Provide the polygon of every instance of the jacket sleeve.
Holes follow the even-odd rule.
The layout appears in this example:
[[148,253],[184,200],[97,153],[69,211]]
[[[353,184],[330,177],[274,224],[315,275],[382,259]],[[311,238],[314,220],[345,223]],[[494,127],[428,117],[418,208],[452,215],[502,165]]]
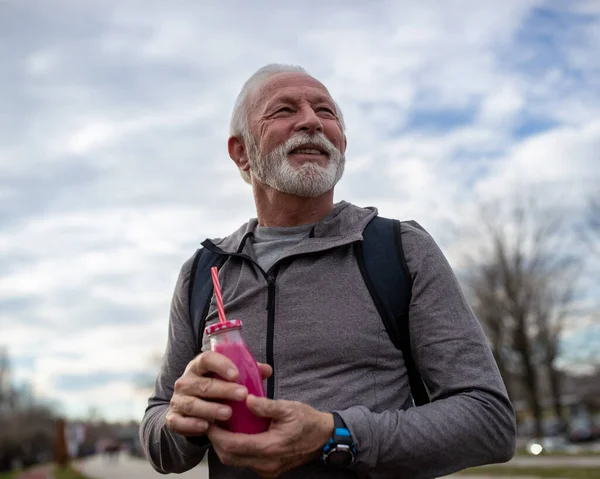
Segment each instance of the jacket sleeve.
[[412,349],[415,361],[432,399],[430,404],[401,411],[389,411],[374,413],[361,405],[338,412],[346,423],[357,445],[356,469],[365,471],[376,468],[378,477],[386,477],[385,470],[392,477],[428,478],[444,476],[468,467],[509,461],[514,454],[516,437],[515,413],[482,329],[467,302],[448,262],[430,235],[416,225],[403,223],[402,241],[413,283],[409,319]]
[[183,373],[187,365],[196,356],[196,346],[188,308],[188,288],[193,257],[183,265],[176,286],[171,305],[167,344],[159,373],[156,380],[154,390],[148,401],[148,405],[140,426],[140,439],[147,458],[156,471],[163,473],[181,473],[194,467],[202,460],[209,444],[205,436],[188,438],[172,432],[165,426],[165,418],[174,389],[174,383]]

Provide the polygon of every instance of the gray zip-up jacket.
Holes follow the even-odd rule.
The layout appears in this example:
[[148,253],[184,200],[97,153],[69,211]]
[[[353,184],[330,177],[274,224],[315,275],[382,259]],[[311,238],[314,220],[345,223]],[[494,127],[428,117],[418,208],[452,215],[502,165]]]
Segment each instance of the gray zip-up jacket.
[[[339,412],[350,431],[358,449],[355,463],[348,469],[327,468],[317,461],[284,474],[282,478],[428,478],[445,475],[471,466],[508,461],[514,454],[516,430],[514,411],[480,325],[471,310],[446,259],[430,235],[407,222],[402,225],[402,242],[413,282],[409,321],[413,356],[432,398],[431,404],[412,408],[407,374],[401,352],[393,346],[362,277],[351,245],[362,240],[362,230],[377,212],[342,202],[302,241],[266,273],[238,252],[252,257],[251,233],[258,222],[254,218],[228,238],[212,241],[212,247],[229,256],[219,273],[227,317],[242,320],[244,337],[257,361],[271,363],[275,372],[266,384],[269,397],[303,402],[319,410]],[[140,428],[141,441],[154,468],[162,473],[183,472],[197,465],[208,449],[210,478],[257,478],[254,472],[224,466],[203,437],[191,439],[170,432],[164,424],[175,381],[198,352],[188,311],[188,289],[192,259],[183,265],[173,297],[167,346],[157,381]],[[213,297],[207,318],[207,325],[218,320]]]

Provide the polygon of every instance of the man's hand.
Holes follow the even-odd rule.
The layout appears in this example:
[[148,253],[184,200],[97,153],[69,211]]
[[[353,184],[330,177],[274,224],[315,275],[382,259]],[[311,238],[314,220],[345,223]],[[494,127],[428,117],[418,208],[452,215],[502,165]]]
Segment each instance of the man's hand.
[[[174,384],[174,391],[166,417],[166,425],[171,431],[186,436],[197,436],[206,434],[210,424],[217,420],[227,420],[231,415],[232,411],[230,406],[220,403],[225,400],[236,401],[244,400],[247,396],[248,392],[246,388],[234,382],[238,375],[238,371],[233,362],[222,354],[210,351],[206,351],[195,357],[188,365],[183,374]],[[269,365],[258,363],[263,379],[268,378],[272,373],[272,369]],[[229,379],[224,380],[218,377]]]
[[249,395],[247,401],[248,408],[257,415],[272,419],[269,430],[263,433],[251,435],[229,432],[215,425],[211,426],[207,434],[217,455],[223,464],[236,467],[253,469],[264,478],[275,478],[285,471],[294,468],[319,457],[322,448],[332,435],[334,427],[333,416],[328,413],[320,412],[303,403],[283,400],[272,400]]

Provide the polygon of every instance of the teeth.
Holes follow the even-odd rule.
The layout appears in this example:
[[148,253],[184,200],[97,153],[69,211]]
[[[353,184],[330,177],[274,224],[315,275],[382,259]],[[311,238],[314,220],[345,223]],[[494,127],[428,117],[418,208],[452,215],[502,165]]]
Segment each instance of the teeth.
[[321,154],[321,151],[314,149],[296,149],[295,151],[296,153],[309,154]]

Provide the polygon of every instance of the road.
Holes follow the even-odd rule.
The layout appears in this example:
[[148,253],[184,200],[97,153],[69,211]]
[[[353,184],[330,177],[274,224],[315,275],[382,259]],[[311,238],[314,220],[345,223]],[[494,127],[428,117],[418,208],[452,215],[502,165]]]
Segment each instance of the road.
[[[122,454],[118,460],[111,461],[103,457],[97,456],[79,463],[77,467],[80,471],[91,479],[130,479],[163,478],[166,476],[156,473],[145,460]],[[584,456],[560,457],[547,456],[543,457],[516,457],[506,465],[512,466],[557,467],[579,467],[600,468],[600,456]],[[208,479],[208,467],[203,463],[192,470],[177,476],[184,478]],[[456,476],[452,475],[444,479],[488,479],[489,476],[478,477],[474,476]],[[526,479],[535,479],[530,477]]]
[[[76,468],[91,479],[133,479],[160,478],[165,479],[165,476],[154,471],[149,464],[145,460],[131,457],[124,454],[116,461],[110,461],[103,457],[97,456],[79,463]],[[203,463],[196,468],[176,476],[183,478],[208,479],[208,467]],[[467,476],[460,476],[460,479],[488,479],[487,477]],[[458,479],[459,476],[447,476],[443,479]]]
[[[166,476],[155,471],[152,468],[146,460],[132,457],[126,454],[122,454],[117,460],[112,461],[100,456],[96,456],[90,459],[80,462],[77,467],[82,473],[91,479],[143,479],[160,478],[165,479]],[[206,463],[202,463],[192,470],[176,476],[181,478],[208,479],[208,468]]]

